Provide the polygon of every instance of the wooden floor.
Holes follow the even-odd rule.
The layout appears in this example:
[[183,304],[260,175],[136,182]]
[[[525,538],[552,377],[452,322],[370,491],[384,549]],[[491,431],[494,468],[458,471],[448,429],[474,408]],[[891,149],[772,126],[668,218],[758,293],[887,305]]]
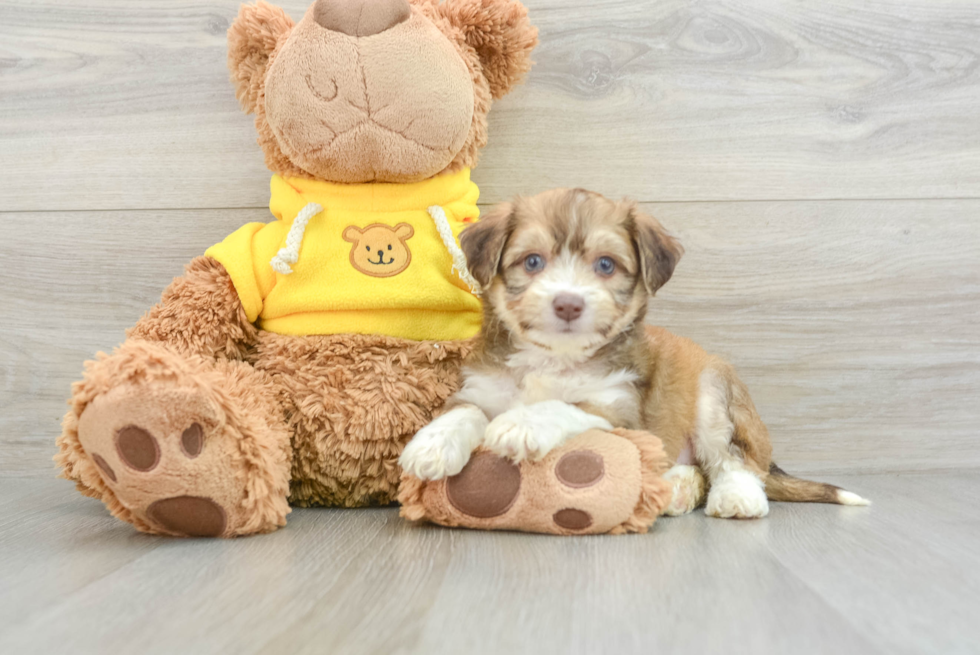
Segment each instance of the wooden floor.
[[834,653],[980,653],[980,475],[975,470],[946,472],[836,476],[833,481],[875,499],[870,508],[775,503],[769,519],[750,521],[707,519],[703,513],[659,521],[649,535],[565,538],[451,530],[400,521],[395,510],[295,510],[286,528],[274,534],[230,541],[165,539],[142,535],[108,516],[99,502],[80,497],[66,481],[0,480],[0,653],[469,653],[615,653]]

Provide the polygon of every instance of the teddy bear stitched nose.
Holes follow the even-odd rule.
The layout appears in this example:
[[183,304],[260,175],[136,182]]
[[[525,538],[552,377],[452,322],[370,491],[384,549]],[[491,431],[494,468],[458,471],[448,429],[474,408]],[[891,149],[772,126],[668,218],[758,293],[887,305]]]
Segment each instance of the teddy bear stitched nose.
[[412,10],[406,0],[316,0],[313,11],[313,18],[321,26],[329,30],[341,32],[350,36],[363,37],[380,33],[408,19]]

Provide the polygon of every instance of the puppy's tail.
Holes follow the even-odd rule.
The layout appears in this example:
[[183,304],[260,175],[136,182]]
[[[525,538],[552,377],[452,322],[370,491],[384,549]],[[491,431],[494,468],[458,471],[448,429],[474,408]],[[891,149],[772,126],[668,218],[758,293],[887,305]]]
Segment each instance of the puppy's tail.
[[769,475],[765,483],[766,494],[769,499],[775,501],[825,503],[857,506],[869,505],[870,501],[854,493],[842,489],[833,485],[801,479],[790,475],[774,464],[770,464]]

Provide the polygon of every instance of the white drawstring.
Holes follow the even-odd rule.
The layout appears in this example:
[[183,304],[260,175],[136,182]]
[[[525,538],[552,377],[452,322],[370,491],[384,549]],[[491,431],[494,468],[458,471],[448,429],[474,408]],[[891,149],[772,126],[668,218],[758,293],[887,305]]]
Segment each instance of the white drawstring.
[[428,212],[434,221],[438,232],[453,261],[453,269],[476,296],[482,293],[482,285],[473,277],[468,268],[465,255],[459,246],[454,236],[443,208],[437,205],[428,207]]
[[324,209],[317,203],[308,203],[295,217],[286,238],[285,244],[271,260],[270,264],[274,270],[283,275],[287,275],[293,272],[290,264],[294,264],[298,261],[299,251],[308,221]]

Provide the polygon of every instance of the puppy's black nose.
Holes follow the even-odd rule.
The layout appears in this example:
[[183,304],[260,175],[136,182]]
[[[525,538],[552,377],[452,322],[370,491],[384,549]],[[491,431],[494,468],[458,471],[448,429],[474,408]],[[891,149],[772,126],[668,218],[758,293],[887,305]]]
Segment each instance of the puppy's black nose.
[[380,260],[383,260],[383,254],[384,256],[383,250],[378,249],[378,255]]
[[585,307],[585,301],[581,296],[570,293],[560,293],[555,298],[553,302],[553,308],[555,315],[566,321],[572,321],[580,317]]

